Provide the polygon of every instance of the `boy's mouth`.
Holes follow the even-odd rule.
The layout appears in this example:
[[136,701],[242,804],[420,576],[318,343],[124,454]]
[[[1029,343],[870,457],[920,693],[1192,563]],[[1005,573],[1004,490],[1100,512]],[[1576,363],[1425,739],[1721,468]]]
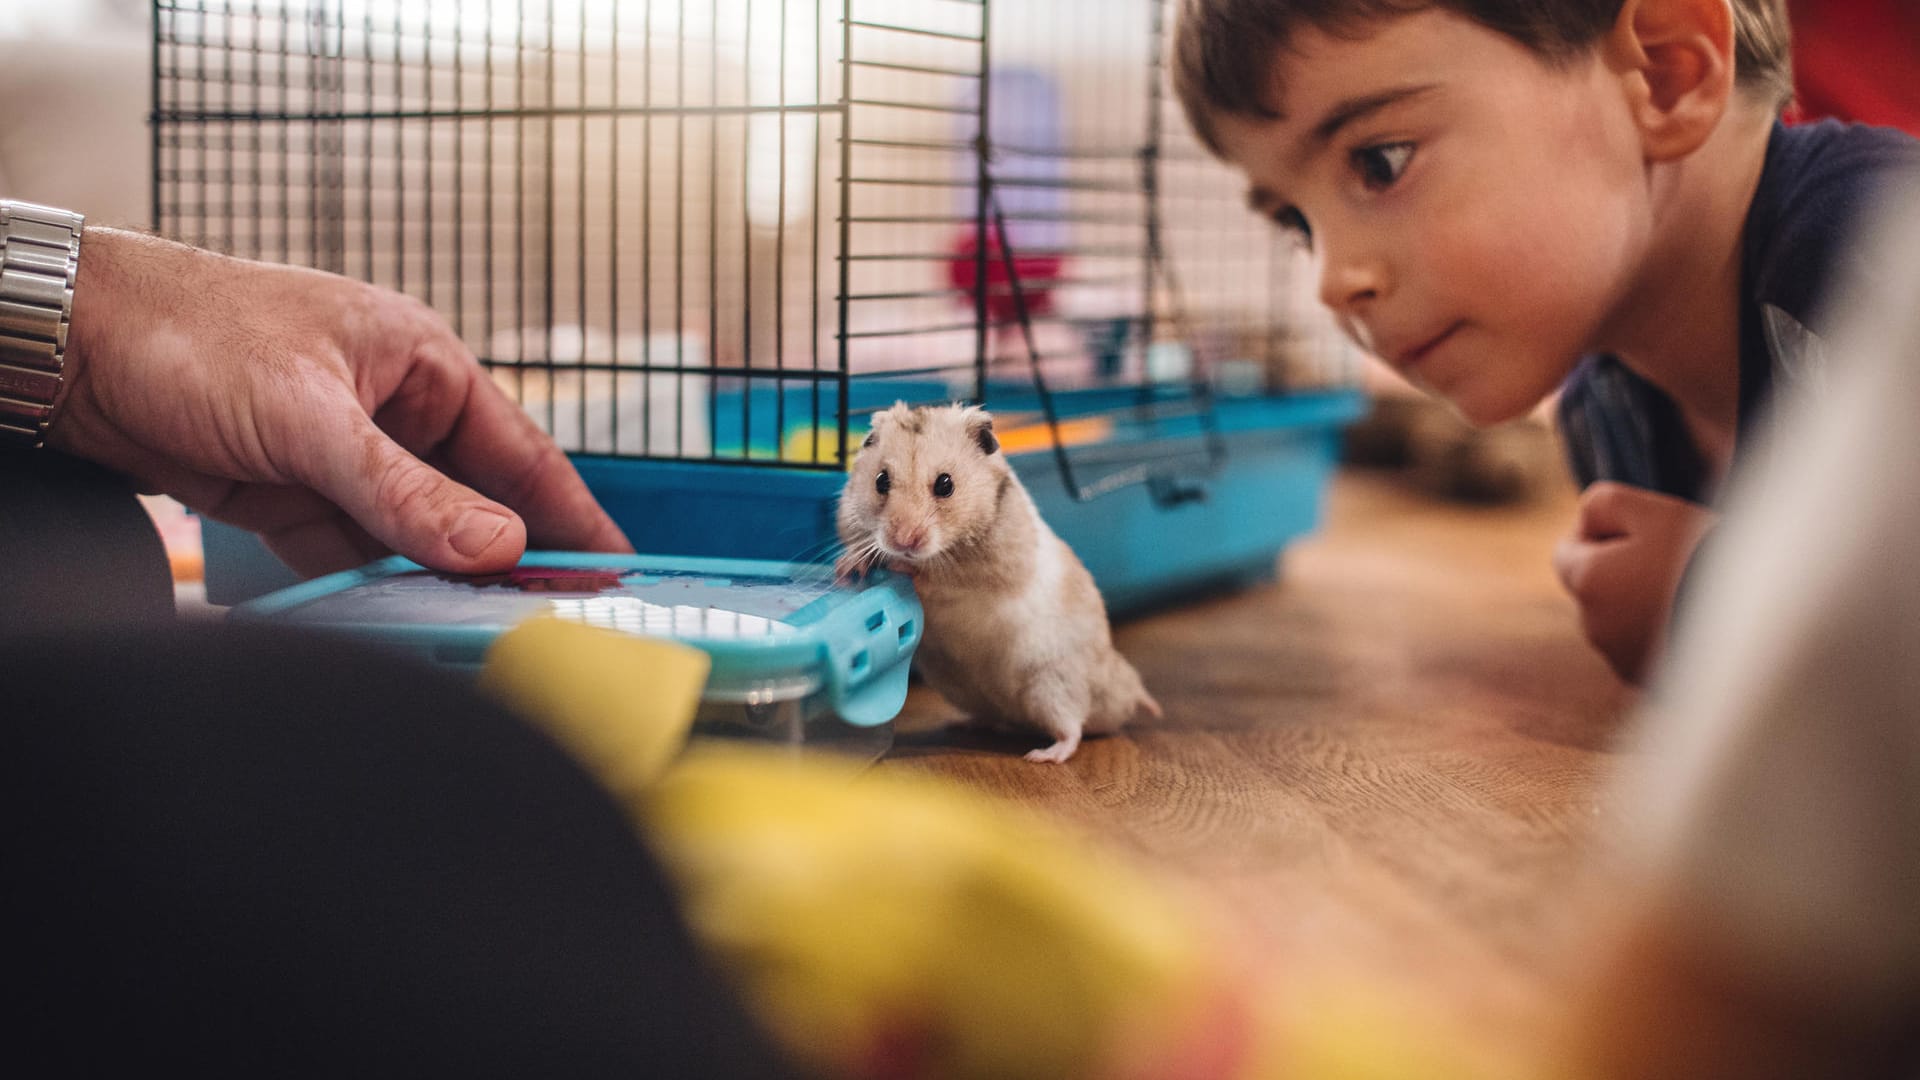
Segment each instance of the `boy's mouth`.
[[1397,370],[1404,372],[1410,371],[1431,355],[1433,351],[1452,336],[1461,327],[1460,322],[1451,325],[1439,334],[1417,345],[1398,354],[1392,361],[1392,366]]

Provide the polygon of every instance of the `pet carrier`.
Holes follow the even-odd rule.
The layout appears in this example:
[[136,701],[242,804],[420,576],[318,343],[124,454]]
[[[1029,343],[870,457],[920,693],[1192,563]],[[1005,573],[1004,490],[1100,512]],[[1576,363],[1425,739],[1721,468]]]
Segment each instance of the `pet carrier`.
[[[994,409],[1009,457],[1050,523],[1080,554],[1116,611],[1211,584],[1270,574],[1285,543],[1314,527],[1341,425],[1361,410],[1355,362],[1299,286],[1301,253],[1247,216],[1236,179],[1200,153],[1163,89],[1164,0],[628,0],[160,0],[154,5],[154,217],[162,233],[231,253],[309,264],[410,292],[442,311],[501,385],[558,441],[641,552],[791,561],[830,558],[833,504],[869,414],[896,401],[976,400]],[[209,598],[228,603],[278,584],[259,546],[218,528],[208,530]]]

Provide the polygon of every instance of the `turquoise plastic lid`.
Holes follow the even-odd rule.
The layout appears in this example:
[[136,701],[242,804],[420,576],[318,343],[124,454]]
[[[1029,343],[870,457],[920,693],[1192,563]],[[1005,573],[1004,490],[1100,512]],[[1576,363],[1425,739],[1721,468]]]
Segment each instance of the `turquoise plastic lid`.
[[922,611],[908,580],[879,570],[858,586],[836,586],[827,567],[814,564],[681,557],[537,552],[508,573],[475,577],[438,573],[398,556],[296,585],[234,607],[230,617],[315,627],[415,652],[449,667],[477,668],[495,637],[527,618],[547,614],[630,633],[676,640],[707,652],[713,662],[705,697],[715,701],[756,702],[769,694],[822,688],[833,711],[851,725],[872,726],[891,720],[905,703],[910,658],[923,626]]

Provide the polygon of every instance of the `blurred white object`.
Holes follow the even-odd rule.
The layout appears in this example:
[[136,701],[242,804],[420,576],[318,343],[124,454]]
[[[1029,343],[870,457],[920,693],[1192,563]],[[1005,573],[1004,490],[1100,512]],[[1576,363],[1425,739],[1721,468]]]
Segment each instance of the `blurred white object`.
[[[67,5],[42,3],[0,13],[0,79],[0,195],[70,209],[85,214],[90,223],[143,227],[151,222],[149,174],[151,134],[146,121],[151,105],[151,51],[144,18],[133,28],[114,21],[97,33],[78,33],[81,24],[53,18],[58,11],[76,15]],[[41,36],[22,36],[22,27],[38,25],[50,32]],[[57,26],[70,30],[61,36],[50,33]]]
[[1156,341],[1148,347],[1146,354],[1146,375],[1150,382],[1172,382],[1186,379],[1191,376],[1193,365],[1192,352],[1187,343],[1175,340]]
[[149,0],[61,0],[53,4],[42,0],[0,0],[0,40],[24,39],[42,43],[53,41],[98,41],[108,38],[131,38],[144,42],[151,8]]
[[[488,357],[498,365],[525,364],[526,368],[494,366],[492,376],[564,450],[583,453],[699,457],[713,452],[709,417],[712,375],[638,370],[642,365],[703,368],[710,362],[704,340],[694,336],[620,334],[617,340],[597,329],[563,324],[552,327],[501,330],[492,337]],[[581,363],[593,365],[599,370],[567,370]]]
[[1639,813],[1638,847],[1664,900],[1720,940],[1702,945],[1745,960],[1754,981],[1788,994],[1811,995],[1871,1026],[1911,1021],[1920,980],[1920,422],[1920,190],[1876,236],[1875,278],[1863,281],[1846,307],[1845,331],[1829,340],[1827,393],[1789,401],[1762,458],[1731,492],[1724,526],[1713,536],[1645,726],[1645,768],[1627,804]]

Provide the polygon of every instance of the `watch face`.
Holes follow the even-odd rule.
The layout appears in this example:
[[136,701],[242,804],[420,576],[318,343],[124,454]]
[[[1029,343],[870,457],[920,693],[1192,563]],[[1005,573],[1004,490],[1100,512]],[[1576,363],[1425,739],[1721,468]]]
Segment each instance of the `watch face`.
[[830,580],[747,575],[725,576],[692,572],[561,566],[520,567],[503,574],[465,577],[419,570],[368,580],[287,610],[279,618],[300,623],[321,624],[508,627],[535,615],[548,614],[596,625],[652,635],[709,640],[759,638],[792,634],[799,628],[788,619],[831,589]]

